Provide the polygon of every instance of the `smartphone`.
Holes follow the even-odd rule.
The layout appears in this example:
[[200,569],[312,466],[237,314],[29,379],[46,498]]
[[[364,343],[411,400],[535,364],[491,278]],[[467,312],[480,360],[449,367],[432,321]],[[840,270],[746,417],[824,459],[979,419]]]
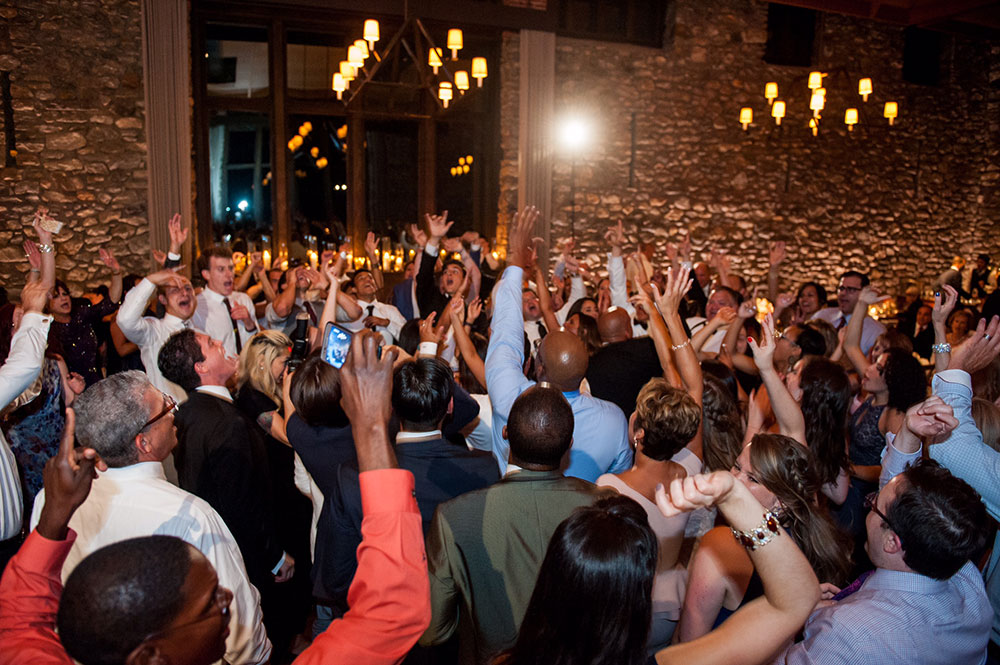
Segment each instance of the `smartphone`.
[[352,336],[351,332],[329,321],[324,331],[322,349],[321,353],[323,360],[335,368],[341,368],[346,360],[350,348]]

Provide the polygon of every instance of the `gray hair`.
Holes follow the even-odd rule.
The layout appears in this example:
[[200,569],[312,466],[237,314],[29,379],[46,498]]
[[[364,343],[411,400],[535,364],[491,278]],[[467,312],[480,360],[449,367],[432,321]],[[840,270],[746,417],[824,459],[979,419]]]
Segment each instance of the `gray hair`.
[[133,441],[150,417],[149,409],[145,402],[145,395],[151,385],[145,373],[133,370],[115,374],[88,387],[71,405],[76,414],[76,436],[80,444],[95,449],[109,467],[126,467],[138,462],[138,454]]

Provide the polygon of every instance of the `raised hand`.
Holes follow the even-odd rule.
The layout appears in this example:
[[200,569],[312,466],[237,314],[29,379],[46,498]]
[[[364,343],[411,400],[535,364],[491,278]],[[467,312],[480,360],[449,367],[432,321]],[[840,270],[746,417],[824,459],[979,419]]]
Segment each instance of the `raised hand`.
[[509,237],[508,261],[510,265],[518,266],[526,270],[530,269],[532,265],[532,257],[534,249],[533,236],[536,223],[540,213],[534,206],[528,206],[517,213],[511,223]]
[[747,341],[753,352],[753,358],[756,365],[761,372],[773,370],[773,356],[776,346],[776,342],[774,336],[774,326],[772,317],[769,313],[761,324],[762,331],[760,341],[755,340],[749,336]]
[[427,223],[428,231],[431,240],[435,241],[446,236],[448,232],[454,223],[454,221],[447,221],[448,210],[444,210],[441,215],[436,215],[426,214],[425,219]]
[[32,227],[37,235],[40,243],[47,245],[52,245],[52,233],[44,228],[43,221],[45,219],[49,219],[47,214],[49,210],[41,208],[35,213],[32,224]]
[[111,251],[104,248],[100,248],[99,253],[100,260],[114,273],[117,274],[121,272],[121,267],[117,260],[113,255]]
[[187,280],[176,272],[180,267],[172,269],[165,269],[148,275],[147,278],[150,282],[159,287],[163,287],[172,286],[182,288],[188,284]]
[[167,257],[166,253],[161,250],[157,249],[152,249],[152,256],[155,262],[161,267],[165,266],[166,261]]
[[796,303],[796,297],[790,293],[782,293],[777,296],[775,306],[775,310],[782,311],[790,307]]
[[665,319],[671,315],[677,314],[680,302],[693,284],[692,280],[688,278],[689,270],[681,268],[675,272],[672,267],[666,271],[666,280],[663,293],[659,293],[659,288],[654,284],[654,296],[661,313]]
[[250,256],[250,263],[249,267],[252,273],[259,278],[264,269],[264,265],[262,256],[262,252],[252,252]]
[[25,240],[22,245],[27,259],[28,259],[32,271],[39,272],[41,267],[42,258],[37,246],[32,240]]
[[320,259],[319,264],[320,268],[325,271],[325,267],[334,260],[335,256],[337,252],[328,249],[323,251],[320,255]]
[[859,301],[868,306],[888,300],[890,296],[880,296],[876,290],[869,286],[865,286],[861,291],[859,295]]
[[[941,285],[938,291],[935,292],[932,314],[932,319],[934,323],[944,325],[957,303],[958,297],[957,291],[949,285]],[[945,297],[942,303],[942,293]]]
[[364,246],[365,251],[368,257],[374,262],[375,259],[378,239],[374,233],[374,232],[369,231],[366,235]]
[[667,518],[702,507],[708,507],[725,501],[734,489],[735,477],[727,471],[717,471],[709,474],[701,474],[673,480],[668,489],[661,484],[655,490],[656,503],[661,513]]
[[735,309],[728,307],[723,307],[718,310],[716,316],[709,322],[712,326],[718,324],[718,327],[723,327],[728,326],[734,322],[739,316]]
[[27,312],[33,312],[42,313],[47,305],[48,301],[49,289],[40,279],[28,281],[23,288],[20,295],[22,311]]
[[450,254],[462,252],[463,246],[461,240],[457,238],[443,238],[440,245]]
[[682,262],[686,262],[690,260],[692,246],[691,245],[690,233],[686,233],[683,239],[678,246],[678,256]]
[[[465,243],[470,245],[475,244],[479,241],[479,236],[478,232],[474,231],[465,231],[460,237],[461,242]],[[482,247],[481,242],[480,245]]]
[[425,319],[421,320],[419,327],[420,339],[421,343],[428,342],[440,345],[444,335],[444,325],[436,328],[435,324],[437,316],[435,312],[431,312]]
[[467,305],[467,316],[466,320],[471,323],[477,320],[481,313],[482,312],[483,304],[482,300],[477,296]]
[[784,262],[787,256],[786,251],[786,243],[783,241],[773,241],[769,247],[769,264],[771,268],[776,268]]
[[458,292],[449,302],[448,308],[448,312],[452,320],[452,325],[456,327],[464,325],[466,317],[466,310],[464,300]]
[[936,395],[910,407],[907,411],[905,418],[905,427],[911,432],[921,438],[926,439],[932,442],[944,440],[958,425],[958,421],[954,416],[953,408]]
[[339,278],[343,271],[344,265],[346,261],[342,255],[338,253],[336,256],[336,261],[332,262],[327,261],[323,265],[323,272],[329,280],[331,285],[339,283]]
[[175,213],[168,222],[168,229],[170,237],[170,252],[175,254],[179,253],[187,239],[189,231],[187,227],[182,227],[182,219],[180,213]]
[[749,298],[740,303],[737,310],[737,316],[744,320],[752,318],[757,315],[756,298]]
[[393,366],[397,353],[392,347],[387,347],[378,358],[379,336],[369,332],[354,334],[347,359],[340,372],[341,388],[341,406],[351,423],[360,470],[364,471],[395,466],[395,459],[388,442],[386,430],[391,412],[391,400],[393,373]]
[[616,255],[620,255],[622,249],[625,243],[625,236],[623,228],[623,224],[620,219],[616,224],[608,228],[604,235],[605,240],[608,241],[612,248],[613,252],[617,251]]
[[422,248],[426,246],[428,241],[427,234],[416,224],[410,224],[409,227],[410,234],[414,239],[417,245]]
[[990,364],[1000,353],[1000,317],[994,315],[988,324],[984,317],[980,320],[973,334],[967,339],[951,351],[948,367],[950,369],[960,369],[972,373]]

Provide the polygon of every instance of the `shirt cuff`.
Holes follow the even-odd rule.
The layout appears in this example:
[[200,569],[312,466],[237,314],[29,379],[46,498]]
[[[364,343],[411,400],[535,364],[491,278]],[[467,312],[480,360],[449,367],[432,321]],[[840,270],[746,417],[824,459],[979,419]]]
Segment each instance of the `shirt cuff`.
[[64,562],[75,542],[77,535],[73,529],[69,529],[65,540],[57,541],[46,538],[39,533],[36,528],[29,535],[17,553],[17,557],[23,557],[23,561],[38,562],[44,562],[44,569],[38,572],[59,579]]
[[415,499],[414,488],[414,476],[410,471],[393,468],[391,469],[380,469],[361,472],[359,476],[363,512],[364,516],[387,512],[400,512],[419,513]]
[[182,256],[178,254],[172,252],[168,252],[167,257],[168,259],[173,261],[177,261],[181,260]]
[[439,247],[436,245],[426,244],[424,250],[424,252],[430,256],[434,257],[436,259],[439,255]]
[[27,326],[48,327],[51,323],[52,319],[51,315],[44,314],[31,311],[33,312],[25,312],[22,317],[21,322],[22,327]]
[[436,356],[437,354],[438,344],[433,342],[420,342],[417,351],[417,356]]
[[283,551],[282,556],[277,565],[273,568],[271,572],[273,575],[277,575],[285,563],[286,562],[287,554]]
[[943,381],[963,386],[971,391],[972,390],[971,379],[969,373],[963,370],[955,369],[948,369],[937,373],[936,377]]

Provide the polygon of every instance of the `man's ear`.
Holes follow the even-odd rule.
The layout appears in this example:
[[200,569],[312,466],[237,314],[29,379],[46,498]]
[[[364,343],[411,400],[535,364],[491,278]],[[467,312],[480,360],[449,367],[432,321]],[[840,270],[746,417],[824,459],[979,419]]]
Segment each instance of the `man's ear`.
[[888,528],[884,528],[882,536],[882,545],[884,553],[895,555],[893,554],[901,553],[903,549],[901,544],[901,540],[895,532]]
[[201,272],[202,277],[207,283],[209,279],[210,272],[209,270],[203,269]]
[[139,454],[149,453],[149,448],[148,443],[142,433],[140,433],[135,436],[133,443],[134,446]]
[[501,435],[504,440],[508,439],[507,427],[505,424],[502,429]]
[[169,659],[156,641],[144,641],[129,653],[125,661],[125,665],[169,665]]
[[165,307],[168,305],[167,300],[163,294],[161,294],[157,296],[157,301]]

